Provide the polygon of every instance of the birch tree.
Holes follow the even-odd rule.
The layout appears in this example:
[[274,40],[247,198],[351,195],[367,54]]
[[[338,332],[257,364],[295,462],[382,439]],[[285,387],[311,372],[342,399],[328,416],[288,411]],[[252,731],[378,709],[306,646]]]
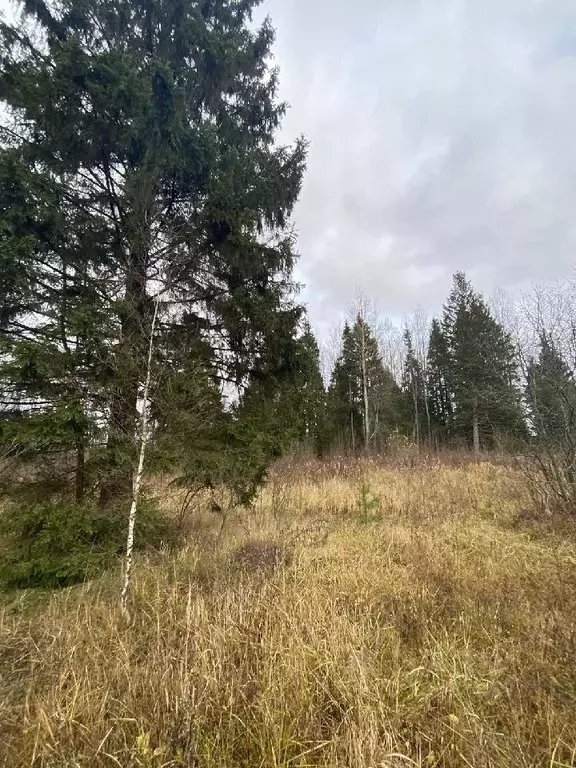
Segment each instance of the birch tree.
[[128,599],[130,590],[133,561],[134,539],[134,534],[137,517],[138,504],[143,477],[147,446],[150,436],[149,403],[152,374],[153,358],[156,326],[160,299],[158,292],[154,298],[154,310],[150,329],[144,388],[143,388],[138,440],[139,444],[138,455],[138,462],[133,475],[132,496],[128,519],[128,529],[126,546],[124,579],[120,599],[121,612],[127,621],[129,621]]

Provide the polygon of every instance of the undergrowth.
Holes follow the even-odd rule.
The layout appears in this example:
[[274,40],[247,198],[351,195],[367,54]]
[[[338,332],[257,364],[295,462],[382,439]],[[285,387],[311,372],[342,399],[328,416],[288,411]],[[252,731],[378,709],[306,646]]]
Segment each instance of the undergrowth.
[[[127,532],[127,514],[125,506],[102,509],[96,504],[81,504],[48,501],[43,503],[23,503],[7,505],[0,515],[0,536],[4,537],[0,558],[0,585],[10,588],[22,588],[33,587],[56,588],[80,582],[98,575],[103,569],[112,565],[125,548]],[[176,541],[176,528],[151,502],[145,501],[139,505],[135,539],[136,549],[156,548]]]

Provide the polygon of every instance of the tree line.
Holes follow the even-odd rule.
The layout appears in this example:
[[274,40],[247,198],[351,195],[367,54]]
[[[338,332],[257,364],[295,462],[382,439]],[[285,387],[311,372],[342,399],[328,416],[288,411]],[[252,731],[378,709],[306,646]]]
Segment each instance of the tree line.
[[325,391],[316,395],[316,403],[324,403],[316,418],[316,444],[319,451],[332,451],[356,454],[385,453],[395,438],[400,437],[431,449],[464,448],[474,452],[500,450],[524,451],[529,446],[548,444],[559,446],[576,428],[574,365],[569,349],[554,337],[554,330],[528,311],[524,315],[533,325],[535,339],[531,345],[524,344],[518,335],[498,321],[485,298],[475,291],[463,272],[457,272],[442,313],[428,324],[426,338],[422,344],[422,322],[417,344],[409,327],[403,332],[403,369],[396,376],[385,363],[385,344],[370,325],[364,300],[352,320],[344,324],[338,353]]

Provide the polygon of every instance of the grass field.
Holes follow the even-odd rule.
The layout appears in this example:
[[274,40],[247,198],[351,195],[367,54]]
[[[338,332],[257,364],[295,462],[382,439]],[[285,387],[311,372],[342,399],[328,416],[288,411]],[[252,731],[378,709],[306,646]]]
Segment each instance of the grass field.
[[[505,467],[487,463],[387,468],[368,463],[345,466],[312,464],[276,472],[252,512],[231,516],[220,533],[220,519],[198,511],[188,522],[189,542],[182,550],[137,562],[131,625],[125,627],[118,612],[119,571],[90,584],[51,595],[29,592],[6,596],[0,608],[0,762],[8,767],[191,766],[198,768],[267,768],[415,766],[576,767],[576,526],[552,520],[532,521],[521,477]],[[364,482],[364,500],[359,507],[359,488]]]

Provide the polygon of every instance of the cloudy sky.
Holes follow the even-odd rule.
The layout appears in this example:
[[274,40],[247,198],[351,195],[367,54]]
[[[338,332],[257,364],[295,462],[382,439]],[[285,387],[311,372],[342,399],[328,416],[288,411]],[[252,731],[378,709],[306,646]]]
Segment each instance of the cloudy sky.
[[295,217],[302,257],[297,277],[307,284],[304,296],[316,327],[333,323],[349,304],[356,286],[366,291],[389,315],[400,316],[418,304],[435,313],[449,289],[451,272],[464,268],[478,288],[490,294],[497,285],[514,291],[531,283],[566,278],[576,263],[576,5],[570,0],[266,0],[259,11],[270,15],[277,30],[276,61],[281,70],[281,94],[292,106],[284,126],[285,139],[303,132],[310,141],[309,166]]

